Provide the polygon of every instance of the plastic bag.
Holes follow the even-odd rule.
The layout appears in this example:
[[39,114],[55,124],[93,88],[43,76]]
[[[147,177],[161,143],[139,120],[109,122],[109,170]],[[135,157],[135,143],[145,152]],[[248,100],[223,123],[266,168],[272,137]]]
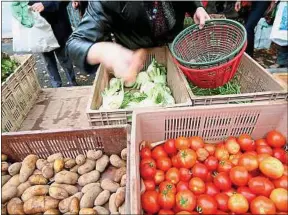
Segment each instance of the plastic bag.
[[281,46],[288,46],[288,2],[281,1],[279,4],[275,19],[272,29],[272,32],[270,37],[272,41]]
[[272,40],[271,42],[270,35],[272,30],[272,26],[267,23],[265,19],[266,18],[261,18],[257,25],[255,29],[255,33],[254,48],[257,49],[269,49],[271,45]]
[[16,19],[12,16],[12,23],[13,45],[13,52],[29,52],[38,53],[49,52],[55,49],[60,47],[56,38],[50,25],[38,12],[34,12],[29,10],[34,20],[34,24],[32,28],[28,28],[24,26]]

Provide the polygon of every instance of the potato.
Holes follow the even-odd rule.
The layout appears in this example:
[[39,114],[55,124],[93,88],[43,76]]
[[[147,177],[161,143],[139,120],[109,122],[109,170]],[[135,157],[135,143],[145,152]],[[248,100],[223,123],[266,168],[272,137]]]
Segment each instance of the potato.
[[49,185],[35,185],[30,187],[25,190],[21,197],[22,201],[26,202],[26,201],[34,196],[40,196],[48,194],[49,190]]
[[96,186],[92,188],[86,192],[83,196],[80,201],[80,206],[81,210],[83,208],[92,208],[94,206],[94,202],[97,196],[101,193],[102,189],[100,187]]
[[101,150],[96,150],[98,151],[93,150],[89,150],[86,155],[87,155],[87,158],[95,161],[101,157],[103,153]]
[[23,207],[23,201],[22,203],[21,199],[17,198],[14,198],[10,200],[7,205],[7,210],[9,214],[14,215],[25,215]]
[[120,185],[121,187],[126,186],[126,174],[124,174],[121,179]]
[[50,164],[51,163],[55,161],[57,159],[63,159],[63,157],[61,153],[57,153],[50,155],[47,159],[47,160]]
[[106,190],[105,190],[101,192],[96,198],[94,202],[94,205],[97,206],[101,206],[105,204],[109,199],[110,195],[110,191]]
[[5,189],[2,189],[2,197],[1,195],[2,201],[1,200],[2,204],[5,203],[15,197],[16,197],[17,193],[17,188],[16,186],[12,186],[11,184],[11,186]]
[[1,204],[1,215],[7,215],[8,214],[7,211],[7,204]]
[[50,179],[54,176],[54,173],[53,168],[49,165],[47,165],[43,167],[42,170],[42,174],[45,178]]
[[36,168],[41,171],[43,167],[47,165],[48,163],[48,161],[44,159],[38,159],[36,163]]
[[122,167],[118,169],[117,169],[115,174],[114,177],[114,181],[117,182],[121,182],[119,181],[123,178],[121,177],[126,174],[126,167]]
[[47,209],[49,210],[45,211],[43,215],[61,215],[60,211],[57,209]]
[[9,166],[8,170],[9,174],[13,176],[19,173],[21,168],[22,164],[21,162],[17,162],[15,163],[14,163],[10,166]]
[[1,154],[1,161],[6,161],[7,159],[7,155],[5,154]]
[[54,198],[60,200],[62,200],[69,197],[69,194],[68,193],[64,188],[52,186],[52,188],[50,185],[49,191],[49,195]]
[[104,155],[96,161],[96,170],[100,172],[103,172],[106,168],[109,163],[109,157],[106,155]]
[[97,215],[96,211],[92,208],[83,208],[79,211],[79,215]]
[[86,193],[88,191],[92,188],[96,186],[98,186],[100,189],[100,184],[98,183],[90,183],[86,185],[81,189],[82,194],[83,193]]
[[113,214],[118,212],[117,207],[115,203],[116,193],[114,193],[110,196],[109,203],[109,209],[110,213],[114,213]]
[[1,171],[4,172],[8,171],[9,165],[7,162],[1,162]]
[[80,210],[80,202],[78,198],[77,197],[73,197],[69,206],[69,209],[70,213],[74,214],[78,214]]
[[84,186],[90,183],[96,182],[98,181],[100,177],[100,173],[96,170],[92,171],[88,173],[81,175],[78,180],[78,184],[81,186]]
[[36,163],[38,159],[38,156],[31,154],[30,154],[23,160],[22,165],[20,171],[19,177],[19,181],[22,183],[26,181],[31,176],[34,171],[36,167]]
[[3,189],[10,188],[8,187],[13,186],[18,187],[21,183],[19,179],[19,174],[14,175],[11,179],[10,177],[9,181],[4,184],[2,188]]
[[57,209],[59,201],[60,200],[53,199],[52,197],[48,196],[34,196],[25,202],[24,203],[24,211],[26,214],[30,214],[43,213],[48,210],[51,209]]
[[69,158],[69,159],[65,161],[65,159],[64,162],[65,162],[64,167],[68,169],[69,169],[75,166],[76,164],[76,163],[75,159],[73,159]]
[[32,175],[30,176],[28,181],[29,181],[31,185],[44,185],[48,183],[48,180],[42,175],[38,174],[36,175]]
[[85,163],[78,168],[78,172],[81,176],[82,175],[91,171],[94,169],[95,169],[96,162],[94,160],[86,159]]
[[78,178],[78,174],[76,173],[71,172],[64,170],[56,174],[54,179],[56,183],[62,184],[60,183],[66,184],[70,184],[72,185],[77,183]]
[[17,195],[16,196],[20,198],[24,192],[24,191],[30,187],[31,187],[31,185],[29,181],[27,181],[25,182],[20,184],[17,188]]
[[56,159],[54,162],[53,168],[54,168],[55,173],[57,173],[63,170],[64,168],[64,164],[65,164],[63,159]]
[[120,186],[118,183],[111,181],[113,180],[107,179],[103,179],[105,180],[102,180],[101,184],[101,188],[104,190],[108,190],[112,193],[116,192],[117,190]]
[[118,210],[121,215],[125,215],[126,213],[125,204],[125,200],[124,202],[118,209]]
[[125,187],[121,187],[117,189],[115,199],[115,204],[117,208],[121,206],[125,200],[125,189],[126,191]]
[[[35,169],[32,175],[42,175],[43,177],[42,173],[43,172],[38,169]],[[30,177],[31,177],[31,176],[30,175]]]
[[73,198],[74,197],[78,198],[79,200],[80,201],[83,195],[83,193],[81,192],[79,192],[75,194],[74,195],[69,197],[65,199],[60,201],[59,204],[59,206],[58,206],[61,213],[66,213],[67,211],[68,213],[69,207]]
[[125,160],[124,162],[118,155],[114,154],[110,156],[110,161],[111,165],[117,168],[123,167],[126,166]]
[[110,213],[105,207],[97,206],[96,205],[93,209],[98,213],[96,214],[103,215],[109,215]]
[[81,166],[77,164],[78,165],[76,165],[70,169],[70,172],[78,173],[78,168]]
[[121,152],[121,158],[126,161],[127,159],[127,148],[124,148]]
[[77,156],[76,159],[76,163],[79,165],[83,165],[84,164],[86,160],[86,156],[82,154],[81,154]]
[[51,187],[59,187],[65,189],[69,195],[73,195],[77,193],[79,191],[77,187],[72,185],[66,184],[62,184],[54,183],[49,186]]
[[1,177],[1,187],[11,179],[11,176],[9,175],[5,175]]

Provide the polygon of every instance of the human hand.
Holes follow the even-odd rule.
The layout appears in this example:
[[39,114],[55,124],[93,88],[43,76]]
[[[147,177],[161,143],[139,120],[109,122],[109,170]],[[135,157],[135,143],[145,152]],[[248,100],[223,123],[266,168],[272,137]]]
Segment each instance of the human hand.
[[41,13],[39,12],[42,12],[44,9],[44,5],[40,2],[36,3],[34,3],[31,7],[33,11]]
[[241,0],[237,0],[237,2],[235,4],[235,11],[238,12],[240,11],[241,7]]
[[210,19],[209,15],[207,13],[203,7],[198,7],[195,13],[193,18],[195,23],[198,24],[199,24],[199,28],[202,29],[204,27],[205,23],[205,21]]
[[72,6],[75,10],[76,9],[79,7],[79,1],[72,1]]

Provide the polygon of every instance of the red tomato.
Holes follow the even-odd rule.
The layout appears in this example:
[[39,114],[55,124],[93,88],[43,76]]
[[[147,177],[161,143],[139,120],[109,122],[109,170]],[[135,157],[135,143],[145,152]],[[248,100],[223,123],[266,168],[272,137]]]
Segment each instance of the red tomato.
[[255,151],[246,151],[244,154],[255,156],[257,156],[257,152]]
[[152,180],[143,180],[143,182],[145,186],[146,191],[151,190],[155,190],[155,186],[156,186],[154,181]]
[[220,192],[219,188],[216,187],[213,183],[209,182],[204,185],[206,185],[206,189],[205,194],[206,194],[213,197],[214,196]]
[[162,145],[158,145],[160,146],[156,146],[152,151],[152,158],[156,160],[162,157],[166,157],[168,156],[164,149]]
[[283,175],[284,171],[284,167],[282,163],[277,158],[271,157],[269,157],[264,159],[260,162],[259,167],[260,171],[266,176],[270,178],[275,179],[279,178]]
[[171,192],[166,191],[168,190],[164,190],[160,192],[158,196],[158,202],[159,206],[163,209],[172,209],[175,203],[175,194]]
[[178,160],[181,167],[186,168],[192,168],[196,162],[197,156],[195,152],[191,149],[186,149],[179,151],[177,155],[178,156]]
[[156,170],[156,173],[154,177],[155,184],[158,185],[165,180],[165,175],[164,171],[160,170]]
[[237,142],[236,138],[234,137],[229,137],[225,142],[225,147],[231,155],[232,154],[237,154],[240,150],[240,146]]
[[217,210],[216,214],[218,215],[222,215],[229,214],[223,211]]
[[234,166],[238,165],[240,157],[242,156],[242,152],[238,152],[238,153],[234,155],[230,155],[229,157],[229,161],[231,161],[231,162]]
[[237,193],[235,189],[233,188],[229,188],[231,189],[221,192],[224,193],[230,197],[234,194],[236,194]]
[[188,182],[179,181],[176,187],[177,192],[184,191],[185,190],[189,190],[189,186]]
[[193,177],[189,182],[189,189],[196,195],[203,194],[205,191],[205,184],[203,180],[197,177]]
[[255,194],[247,187],[238,187],[237,192],[237,193],[241,194],[248,200],[249,204],[250,204],[253,199],[256,198],[256,194]]
[[175,143],[175,147],[179,150],[188,149],[190,146],[190,142],[188,138],[182,137],[180,137],[176,139]]
[[168,210],[162,209],[158,212],[158,215],[174,215],[174,212],[172,210]]
[[252,171],[257,169],[259,164],[258,165],[258,161],[257,157],[249,154],[243,154],[240,158],[238,162],[238,165],[241,166],[245,167],[248,171]]
[[223,172],[230,173],[228,172],[232,169],[233,165],[231,162],[232,161],[226,160],[221,160],[218,165],[217,171],[219,172]]
[[213,156],[209,156],[205,161],[204,163],[208,170],[213,171],[217,169],[218,165],[218,160],[217,158]]
[[156,163],[154,159],[150,158],[144,158],[146,159],[142,159],[140,163],[140,169],[142,165],[143,167],[144,164],[148,164],[152,166],[155,166],[156,168]]
[[216,150],[215,145],[211,144],[205,144],[204,147],[208,152],[210,155],[214,155],[215,151]]
[[218,209],[224,211],[224,212],[228,212],[229,208],[228,210],[228,204],[229,196],[227,194],[223,193],[219,193],[214,197],[217,203]]
[[284,170],[283,175],[288,176],[288,166],[286,165],[284,165]]
[[279,132],[275,130],[273,130],[269,132],[268,133],[266,137],[266,140],[268,144],[272,147],[277,148],[283,147],[285,145],[286,141],[285,137]]
[[164,181],[160,183],[159,187],[159,191],[162,192],[162,191],[167,190],[169,192],[171,192],[175,194],[176,193],[176,189],[175,185],[168,181]]
[[219,173],[215,176],[213,181],[216,187],[217,187],[221,190],[224,191],[230,189],[232,185],[231,181],[227,173],[223,172],[222,172],[220,173]]
[[177,209],[187,211],[193,211],[195,209],[196,205],[196,198],[194,194],[190,191],[188,190],[184,190],[186,191],[181,191],[176,194],[176,205]]
[[193,214],[195,213],[191,213],[187,211],[181,211],[176,214],[177,215],[188,215]]
[[159,158],[156,162],[156,164],[157,168],[165,172],[168,170],[172,167],[172,163],[170,158],[168,157],[163,157]]
[[212,173],[213,172],[208,172],[207,177],[205,181],[206,182],[213,182],[214,177]]
[[151,156],[151,152],[150,148],[146,147],[142,148],[140,151],[140,155],[141,159],[148,158],[152,157]]
[[268,144],[266,140],[262,138],[263,139],[258,139],[255,141],[256,147],[261,146],[268,146]]
[[250,135],[246,134],[243,134],[238,137],[237,142],[239,143],[241,150],[246,151],[254,151],[256,149],[256,145],[254,140],[252,139]]
[[160,207],[157,200],[158,198],[158,193],[155,191],[147,191],[141,195],[141,204],[143,209],[147,212],[152,214],[157,213],[160,209]]
[[287,189],[281,188],[277,188],[272,191],[270,195],[270,198],[274,203],[278,211],[284,212],[288,212],[288,193]]
[[170,139],[166,141],[163,146],[165,151],[166,151],[167,154],[172,155],[178,152],[177,151],[177,150],[175,146],[175,141],[174,139]]
[[274,183],[275,188],[283,188],[288,190],[288,176],[284,175],[280,177],[281,178],[275,179],[273,181],[273,185]]
[[192,176],[194,177],[198,177],[202,179],[204,181],[206,181],[208,173],[209,172],[207,167],[203,164],[202,163],[198,163],[194,165],[192,169]]
[[207,150],[203,148],[198,148],[196,152],[198,161],[204,162],[202,161],[204,161],[208,158],[209,154]]
[[235,213],[238,214],[242,214],[247,212],[249,208],[249,204],[247,200],[243,195],[239,194],[234,194],[230,197],[229,198],[228,203],[228,207],[230,211]]
[[271,200],[264,196],[258,196],[251,202],[250,206],[250,210],[252,213],[253,214],[276,214],[276,209],[275,205],[272,200]]
[[178,169],[173,167],[174,168],[170,168],[166,173],[166,176],[165,177],[167,181],[169,181],[175,185],[176,184],[180,181],[179,169],[178,171]]
[[190,144],[190,148],[194,150],[195,151],[200,148],[203,148],[204,146],[204,142],[202,138],[197,136],[193,136],[189,138]]
[[249,181],[248,185],[251,191],[252,192],[257,195],[261,195],[269,197],[270,194],[274,188],[274,184],[268,179],[266,177],[258,176],[253,178]]
[[233,184],[239,186],[245,186],[248,182],[249,177],[248,172],[245,167],[241,166],[237,166],[232,168],[229,175],[230,175],[230,178]]
[[274,148],[273,151],[273,156],[278,159],[284,164],[287,164],[288,162],[288,154],[284,149],[280,148]]
[[143,179],[153,179],[155,177],[156,171],[156,166],[152,165],[154,164],[145,163],[147,164],[143,164],[140,168],[140,174]]
[[175,156],[172,156],[171,160],[172,162],[172,166],[178,168],[180,168],[179,160],[177,155],[173,155]]
[[185,168],[180,168],[179,170],[180,180],[186,182],[187,182],[191,179],[192,175],[192,173],[189,169]]
[[218,145],[215,151],[215,152],[214,156],[219,160],[228,160],[229,158],[229,153],[228,151],[223,145],[221,146]]
[[203,194],[199,196],[197,200],[197,211],[202,214],[215,214],[217,211],[217,203],[214,198],[208,195],[204,194]]
[[258,154],[267,154],[272,155],[273,153],[273,151],[271,147],[269,146],[257,146],[256,151]]

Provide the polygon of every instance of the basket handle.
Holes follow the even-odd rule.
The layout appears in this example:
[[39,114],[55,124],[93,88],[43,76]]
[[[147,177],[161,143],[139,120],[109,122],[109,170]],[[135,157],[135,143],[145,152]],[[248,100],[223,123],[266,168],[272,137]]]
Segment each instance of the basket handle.
[[140,150],[145,147],[147,147],[151,149],[155,147],[164,143],[166,142],[163,140],[161,141],[151,143],[147,141],[142,141],[140,144]]

